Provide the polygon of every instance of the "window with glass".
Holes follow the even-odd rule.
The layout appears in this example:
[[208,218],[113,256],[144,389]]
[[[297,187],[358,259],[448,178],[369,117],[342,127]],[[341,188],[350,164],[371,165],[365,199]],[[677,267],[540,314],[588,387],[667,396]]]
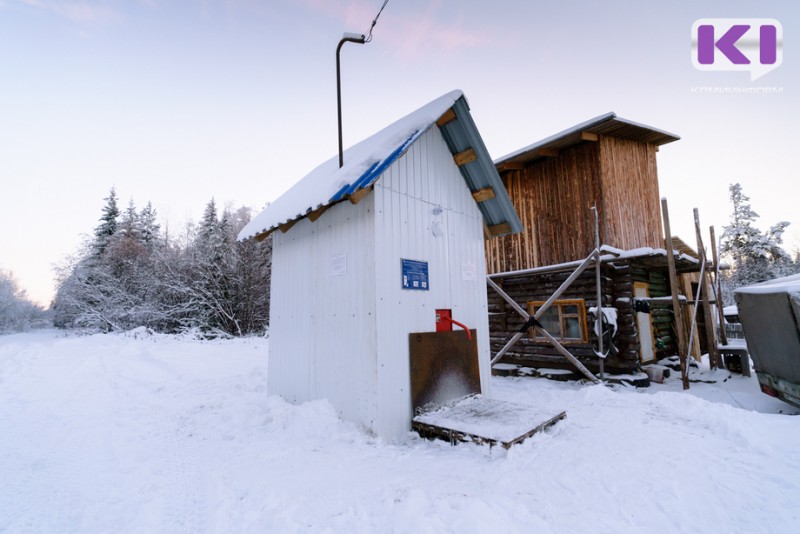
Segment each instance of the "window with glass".
[[[556,339],[567,342],[586,342],[588,338],[587,334],[585,305],[583,299],[577,300],[557,300],[546,310],[539,320],[546,331]],[[540,306],[544,305],[544,301],[528,302],[528,313],[533,316]],[[542,340],[546,339],[535,329],[531,329],[531,338],[535,340]]]

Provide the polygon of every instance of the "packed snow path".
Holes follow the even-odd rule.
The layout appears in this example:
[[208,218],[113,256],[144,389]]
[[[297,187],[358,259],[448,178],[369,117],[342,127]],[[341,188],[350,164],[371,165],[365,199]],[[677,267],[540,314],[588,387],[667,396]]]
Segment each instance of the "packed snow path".
[[[54,331],[0,337],[0,532],[489,532],[769,532],[794,530],[800,519],[800,419],[789,415],[749,411],[729,404],[794,414],[792,408],[758,393],[754,381],[716,371],[717,384],[693,383],[693,395],[675,391],[677,383],[640,390],[556,383],[540,379],[494,378],[495,397],[569,413],[566,420],[509,451],[425,441],[410,434],[403,444],[386,444],[339,420],[325,400],[292,407],[266,391],[267,341],[262,339],[207,342],[138,333],[68,337]],[[705,393],[728,404],[698,398]]]

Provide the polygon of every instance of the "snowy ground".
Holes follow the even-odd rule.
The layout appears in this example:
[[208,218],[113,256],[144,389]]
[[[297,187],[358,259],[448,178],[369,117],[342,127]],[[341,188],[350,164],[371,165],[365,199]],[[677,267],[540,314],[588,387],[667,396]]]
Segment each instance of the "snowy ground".
[[208,342],[138,334],[73,337],[49,331],[0,337],[0,532],[487,532],[770,532],[794,530],[800,517],[800,418],[789,416],[795,409],[759,393],[755,381],[721,371],[696,373],[693,378],[717,383],[693,382],[690,394],[681,392],[678,379],[643,390],[562,383],[530,378],[493,378],[496,398],[567,412],[567,419],[510,451],[426,441],[409,434],[404,444],[386,444],[339,420],[326,401],[291,407],[265,390],[267,341],[260,339]]

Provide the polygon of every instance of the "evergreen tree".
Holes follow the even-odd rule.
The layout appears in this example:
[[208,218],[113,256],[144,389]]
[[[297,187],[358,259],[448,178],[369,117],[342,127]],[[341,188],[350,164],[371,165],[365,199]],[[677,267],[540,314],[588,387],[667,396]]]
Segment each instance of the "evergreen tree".
[[730,224],[723,227],[723,231],[720,240],[720,255],[732,261],[732,270],[725,274],[724,287],[725,304],[733,304],[733,289],[746,285],[759,282],[798,272],[798,265],[793,262],[789,254],[782,247],[782,236],[789,223],[782,221],[774,225],[764,233],[754,225],[759,216],[751,207],[749,197],[743,193],[741,185],[737,183],[729,186],[729,197],[733,207]]
[[120,220],[117,226],[117,233],[126,238],[131,239],[139,240],[140,236],[140,221],[139,214],[136,209],[133,200],[131,199],[127,208],[121,215]]
[[113,188],[104,208],[100,226],[83,250],[65,264],[58,272],[58,289],[53,305],[55,326],[67,328],[86,328],[97,331],[113,331],[145,326],[165,333],[197,328],[209,336],[263,332],[267,325],[271,258],[270,239],[260,243],[253,240],[238,244],[235,237],[250,218],[249,210],[242,208],[236,211],[225,209],[220,216],[213,198],[206,206],[199,225],[187,224],[185,241],[161,239],[155,213],[150,203],[138,213],[132,201],[122,214],[116,207],[116,194]]
[[103,208],[100,224],[95,228],[94,236],[95,238],[93,246],[96,255],[102,255],[105,251],[112,236],[116,233],[120,214],[117,202],[116,190],[113,186],[110,191],[109,196],[104,199],[107,202]]
[[199,231],[202,242],[207,243],[215,239],[215,235],[217,232],[219,221],[215,201],[213,197],[206,206],[200,223]]
[[152,248],[160,236],[160,226],[157,221],[157,214],[149,201],[139,214],[139,228],[141,241],[147,248]]

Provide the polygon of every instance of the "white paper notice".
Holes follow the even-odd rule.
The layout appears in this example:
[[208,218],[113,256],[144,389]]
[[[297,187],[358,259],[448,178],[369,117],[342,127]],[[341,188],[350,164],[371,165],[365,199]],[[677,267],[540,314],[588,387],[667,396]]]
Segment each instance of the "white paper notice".
[[462,280],[467,281],[476,281],[477,277],[477,270],[476,266],[473,262],[469,261],[463,261],[461,267],[461,274]]
[[330,276],[334,277],[337,276],[342,276],[346,274],[347,270],[347,256],[348,255],[344,254],[337,255],[331,256],[330,261]]

